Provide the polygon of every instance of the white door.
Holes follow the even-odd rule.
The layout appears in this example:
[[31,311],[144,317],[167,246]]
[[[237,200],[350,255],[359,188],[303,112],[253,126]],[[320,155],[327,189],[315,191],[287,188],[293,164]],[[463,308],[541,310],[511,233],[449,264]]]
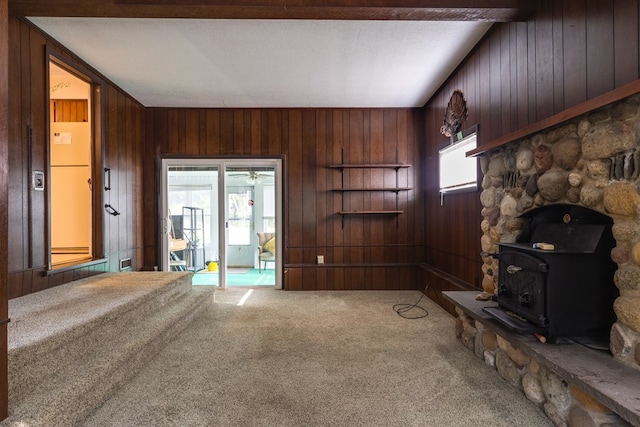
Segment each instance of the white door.
[[[194,284],[212,284],[222,287],[239,285],[238,281],[247,286],[246,278],[235,275],[240,272],[254,271],[258,264],[257,233],[267,231],[282,235],[281,213],[282,199],[282,168],[280,159],[178,159],[164,158],[162,162],[161,224],[162,260],[161,271],[194,271]],[[255,285],[270,285],[282,289],[282,257],[276,257],[267,271],[261,271]],[[281,239],[276,239],[276,253],[281,253]]]

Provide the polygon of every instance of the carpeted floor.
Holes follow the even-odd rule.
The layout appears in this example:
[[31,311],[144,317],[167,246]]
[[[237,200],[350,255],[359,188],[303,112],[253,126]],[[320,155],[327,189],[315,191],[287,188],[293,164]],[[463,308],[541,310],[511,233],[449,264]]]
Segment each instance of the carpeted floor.
[[[269,289],[230,288],[216,292],[216,303],[166,348],[135,378],[88,420],[87,426],[436,426],[552,426],[542,412],[455,339],[453,318],[429,300],[423,299],[420,304],[429,311],[428,317],[412,320],[401,318],[392,308],[396,303],[415,303],[420,296],[420,292],[288,292]],[[244,305],[237,305],[245,297]]]

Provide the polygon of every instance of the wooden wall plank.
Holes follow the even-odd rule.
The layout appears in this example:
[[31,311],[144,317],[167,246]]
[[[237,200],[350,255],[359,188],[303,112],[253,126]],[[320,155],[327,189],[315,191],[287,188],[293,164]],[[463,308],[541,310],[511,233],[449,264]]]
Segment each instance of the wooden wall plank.
[[[126,247],[128,229],[128,220],[127,215],[123,215],[126,211],[127,201],[130,200],[132,195],[127,187],[127,140],[126,138],[127,134],[126,129],[127,119],[126,108],[127,100],[124,94],[118,93],[117,98],[118,121],[121,125],[119,129],[117,144],[118,144],[115,177],[117,184],[117,189],[115,193],[117,196],[117,201],[114,207],[121,214],[118,216],[112,216],[115,227],[111,232],[117,236],[116,245],[118,249]],[[114,253],[115,257],[119,257],[119,253]]]
[[[233,113],[234,118],[233,123],[233,144],[232,153],[245,154],[244,147],[244,139],[243,135],[244,127],[244,110],[234,110]],[[191,150],[186,152],[192,152]]]
[[615,74],[614,65],[614,55],[613,0],[587,0],[586,13],[586,38],[587,48],[586,52],[587,80],[587,99],[590,99],[614,89]]
[[[314,151],[313,156],[314,164],[310,168],[311,173],[315,173],[315,181],[316,187],[314,204],[316,208],[316,215],[315,244],[319,247],[326,247],[328,234],[327,231],[327,218],[330,214],[327,213],[327,208],[329,196],[331,189],[327,184],[327,176],[331,170],[327,166],[327,139],[326,135],[327,129],[327,110],[320,110],[315,112],[315,125],[314,146],[310,148]],[[319,253],[316,255],[325,255]]]
[[[529,122],[529,104],[528,99],[529,95],[528,84],[528,70],[529,72],[527,57],[528,46],[527,35],[527,22],[515,23],[516,29],[516,48],[515,57],[509,58],[517,63],[516,81],[514,83],[517,87],[517,97],[514,104],[512,105],[512,109],[517,117],[516,121],[517,125],[516,128],[520,128],[526,126]],[[480,123],[480,121],[472,122],[469,123]],[[484,139],[478,142],[481,144]]]
[[141,260],[139,259],[137,265],[149,270],[156,266],[157,252],[156,238],[149,241],[145,240],[144,236],[154,236],[158,230],[157,219],[156,193],[154,184],[154,191],[146,191],[150,187],[144,183],[156,183],[156,161],[155,156],[149,153],[155,153],[158,148],[156,139],[156,135],[163,135],[168,136],[168,115],[166,111],[161,112],[156,116],[152,109],[145,112],[145,138],[143,146],[142,165],[143,163],[142,174],[143,179],[141,183],[142,205],[141,209],[143,213],[144,221],[143,227],[141,231],[143,236],[140,242],[144,247]]
[[490,52],[489,61],[489,70],[488,77],[490,90],[489,95],[491,130],[491,137],[498,135],[502,132],[502,93],[503,89],[501,85],[501,65],[502,67],[501,54],[500,31],[497,31],[491,36],[489,48]]
[[552,21],[552,11],[551,7],[552,3],[550,0],[546,0],[548,6],[542,8],[538,15],[536,21],[530,25],[534,28],[535,46],[532,50],[535,50],[535,121],[539,120],[540,117],[544,117],[553,111],[554,99],[554,79],[553,54]]
[[[118,181],[116,177],[117,170],[118,148],[117,144],[107,144],[105,147],[105,167],[110,169],[110,190],[105,191],[104,198],[105,204],[109,204],[114,207],[118,202]],[[118,141],[118,119],[117,92],[115,88],[108,88],[103,94],[106,107],[105,112],[106,116],[105,121],[107,138],[112,141]],[[105,216],[105,249],[106,253],[112,253],[117,250],[118,245],[116,237],[119,235],[113,232],[114,228],[112,215]]]
[[[300,200],[302,204],[301,208],[302,220],[302,244],[306,247],[315,247],[317,244],[317,232],[316,228],[318,223],[316,197],[317,181],[316,170],[318,166],[316,163],[316,112],[312,110],[303,110],[301,117],[301,136],[299,141],[301,152],[301,171],[302,181]],[[307,260],[316,258],[314,253],[308,253],[304,259]]]
[[[536,21],[529,21],[527,24],[527,33],[526,37],[527,43],[527,74],[528,78],[527,82],[528,96],[527,94],[528,108],[528,122],[535,122],[537,119],[537,115],[538,111],[536,107],[536,102],[538,98],[536,83],[537,85],[536,72],[536,33],[535,31]],[[492,134],[492,139],[495,139],[495,134]]]
[[[370,125],[370,162],[376,164],[385,162],[385,133],[384,110],[375,110],[370,113],[371,122]],[[385,241],[385,230],[380,225],[379,221],[369,221],[367,228],[367,235],[369,236],[370,252],[370,262],[375,263],[383,263],[385,260],[385,251],[383,245]],[[384,187],[384,171],[372,170],[368,182],[373,187]],[[371,200],[370,208],[373,210],[383,210],[385,197],[384,193],[376,193],[370,195]],[[378,277],[384,277],[381,275],[375,275]]]
[[619,87],[637,79],[637,71],[640,66],[640,44],[639,42],[640,36],[633,36],[640,33],[639,24],[640,5],[637,0],[616,0],[613,5],[614,55],[615,60],[614,69],[614,79],[615,87]]
[[[299,232],[294,234],[288,235],[288,242],[291,247],[302,247],[304,244],[303,230],[304,226],[304,219],[302,215],[303,209],[304,185],[303,187],[304,172],[301,166],[303,162],[302,119],[302,111],[289,111],[288,116],[290,121],[288,134],[290,139],[291,146],[287,168],[288,177],[287,186],[287,196],[288,200],[286,204],[288,213],[287,220],[289,230],[298,230]],[[292,258],[286,262],[295,263],[299,263],[304,262],[302,257],[296,259]]]
[[199,153],[199,137],[200,125],[199,127],[200,120],[199,115],[197,110],[191,109],[185,110],[185,144],[184,153]]
[[587,89],[586,72],[587,68],[586,53],[586,19],[585,0],[564,0],[563,27],[563,35],[564,57],[563,71],[565,80],[564,91],[565,108],[587,100]]
[[502,127],[502,132],[507,133],[511,130],[511,102],[512,86],[515,86],[511,79],[511,69],[514,65],[510,60],[504,60],[510,57],[511,49],[511,35],[509,26],[501,26],[500,31],[499,45],[500,51],[500,80],[503,82],[510,82],[503,86],[500,92],[500,104],[501,108],[500,115],[501,115],[500,120]]
[[563,66],[564,58],[563,31],[562,12],[563,14],[562,2],[553,2],[551,24],[552,30],[553,85],[553,110],[556,114],[564,109],[564,79]]
[[220,112],[220,155],[227,155],[233,153],[233,140],[234,118],[234,111],[222,110]]
[[[343,162],[344,144],[343,121],[344,115],[342,110],[336,110],[331,112],[332,120],[332,130],[331,137],[333,142],[332,147],[332,156],[330,164],[340,164]],[[332,234],[331,238],[333,245],[331,262],[341,264],[345,262],[344,255],[344,246],[345,237],[343,223],[344,225],[344,217],[337,221],[332,221]],[[333,209],[331,212],[334,218],[338,217],[337,212],[344,209],[344,197],[342,193],[335,193],[333,196]],[[334,285],[333,289],[343,289],[344,270],[334,270],[334,275],[333,277]],[[331,173],[333,177],[332,184],[332,188],[340,188],[343,184],[343,174],[336,170],[332,170]]]
[[[8,168],[8,192],[14,196],[8,199],[8,221],[17,226],[8,228],[8,253],[22,255],[8,257],[8,272],[21,271],[25,266],[25,261],[28,256],[26,252],[28,247],[27,242],[28,231],[25,225],[26,211],[28,209],[26,185],[25,181],[27,172],[22,168]],[[19,41],[9,44],[9,56],[17,59],[9,64],[9,80],[14,83],[8,86],[8,118],[7,123],[20,123],[20,126],[8,126],[8,141],[23,141],[23,127],[24,114],[21,109],[22,89],[22,58],[20,50],[23,28],[17,20],[9,20],[9,39]],[[8,144],[8,165],[24,164],[24,158],[26,151],[26,144]]]

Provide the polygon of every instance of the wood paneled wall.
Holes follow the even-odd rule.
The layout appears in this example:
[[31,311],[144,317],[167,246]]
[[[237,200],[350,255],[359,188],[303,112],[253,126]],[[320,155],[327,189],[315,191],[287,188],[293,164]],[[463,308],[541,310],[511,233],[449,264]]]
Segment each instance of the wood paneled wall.
[[[8,248],[8,291],[11,298],[105,271],[118,271],[119,258],[131,257],[135,269],[142,256],[142,205],[140,201],[142,174],[141,160],[144,136],[143,107],[112,84],[105,82],[101,89],[104,120],[103,138],[104,164],[111,169],[111,190],[103,192],[104,203],[109,203],[121,213],[116,217],[105,214],[105,228],[97,232],[104,236],[106,262],[84,266],[49,275],[44,274],[47,267],[47,192],[31,191],[31,170],[47,170],[46,76],[48,66],[45,54],[45,47],[53,48],[78,67],[98,73],[23,20],[9,16],[9,79],[12,83],[9,89],[9,119]],[[102,185],[102,174],[99,170],[96,186]]]
[[[0,255],[7,254],[7,231],[8,227],[7,220],[8,188],[8,150],[9,140],[8,135],[9,103],[8,99],[9,73],[8,61],[9,55],[8,26],[8,0],[0,0],[0,237]],[[0,421],[8,416],[8,346],[7,323],[3,320],[8,319],[7,276],[7,255],[1,255],[0,260],[0,322],[0,369]]]
[[[105,201],[120,211],[120,217],[106,216],[105,241],[110,270],[117,270],[117,259],[132,256],[135,268],[158,265],[157,224],[157,159],[163,155],[202,156],[282,156],[285,160],[285,225],[286,265],[285,286],[289,289],[400,289],[423,286],[424,279],[414,266],[425,261],[432,267],[480,289],[480,235],[481,209],[478,192],[446,196],[442,204],[437,187],[437,150],[448,142],[439,132],[445,108],[453,89],[463,89],[470,114],[465,126],[479,125],[479,144],[484,144],[639,78],[639,8],[636,0],[542,0],[540,12],[527,22],[497,24],[422,110],[370,109],[145,109],[108,82],[103,89],[105,124],[105,166],[112,168],[112,190],[105,193]],[[45,195],[29,192],[29,167],[45,167],[44,46],[49,45],[65,51],[25,22],[9,18],[10,49],[9,167],[9,290],[11,297],[92,273],[89,268],[48,277],[41,276],[45,263]],[[398,205],[405,213],[394,216],[351,216],[344,218],[336,214],[345,199],[351,209],[386,209],[395,204],[395,193],[339,193],[332,190],[341,183],[340,170],[327,167],[340,162],[344,148],[344,162],[395,162],[412,163],[412,167],[398,171],[399,183],[414,188],[398,194]],[[352,184],[375,185],[395,180],[395,170],[361,170],[347,172]],[[326,266],[314,265],[317,254],[325,255]]]
[[[419,285],[418,265],[423,259],[423,207],[419,198],[420,145],[417,138],[416,110],[406,109],[148,109],[146,118],[147,154],[157,153],[157,157],[147,156],[144,170],[145,218],[145,265],[158,264],[156,159],[162,156],[283,156],[285,169],[285,260],[285,289],[297,290],[338,289],[411,289]],[[405,212],[399,215],[359,215],[342,218],[337,212],[342,209],[342,194],[332,190],[341,186],[341,171],[329,165],[342,163],[344,154],[344,163],[400,163],[413,165],[398,171],[398,186],[413,187],[412,191],[398,192],[398,208]],[[360,192],[344,194],[346,207],[351,210],[396,209],[396,194],[392,192]],[[392,169],[365,169],[345,172],[345,178],[351,186],[396,186],[396,172]],[[324,255],[326,264],[321,266],[316,265],[316,255]]]
[[[480,288],[481,267],[480,250],[481,207],[478,192],[446,196],[442,205],[438,192],[437,150],[449,142],[439,131],[448,100],[455,89],[464,91],[469,113],[464,128],[475,124],[479,126],[478,144],[483,144],[537,122],[639,78],[639,3],[634,0],[542,0],[540,13],[527,22],[496,24],[488,34],[424,108],[426,132],[425,196],[426,257],[428,264]],[[441,281],[440,286],[444,288],[448,285]]]

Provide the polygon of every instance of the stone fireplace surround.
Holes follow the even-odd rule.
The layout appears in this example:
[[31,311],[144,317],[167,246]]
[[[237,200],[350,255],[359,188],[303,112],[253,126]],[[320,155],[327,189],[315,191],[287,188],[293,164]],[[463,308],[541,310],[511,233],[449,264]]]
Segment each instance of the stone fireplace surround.
[[[611,258],[617,265],[614,282],[620,293],[613,306],[617,319],[611,329],[609,345],[611,353],[581,350],[577,344],[571,346],[540,344],[530,337],[523,339],[493,326],[493,322],[472,308],[473,303],[461,304],[459,298],[447,296],[455,304],[458,315],[456,334],[463,343],[542,408],[556,425],[594,426],[640,424],[640,308],[640,95],[635,95],[582,115],[556,126],[483,153],[480,162],[483,175],[480,199],[483,209],[481,248],[484,253],[498,252],[498,243],[515,243],[525,223],[519,216],[533,209],[554,204],[576,204],[606,214],[613,219],[613,234],[617,245],[611,250]],[[483,259],[482,300],[496,293],[499,260],[488,256]],[[573,366],[577,357],[590,367]]]
[[[635,95],[612,105],[595,111],[556,128],[510,144],[481,157],[481,167],[483,174],[481,198],[483,216],[481,246],[483,251],[496,253],[498,242],[514,243],[521,231],[524,222],[518,217],[533,208],[557,203],[576,204],[607,214],[614,219],[612,231],[617,245],[611,252],[611,258],[619,266],[613,279],[621,294],[613,304],[617,320],[610,332],[610,349],[615,359],[640,370],[640,95]],[[483,261],[483,291],[493,295],[497,284],[498,260],[487,256]]]

